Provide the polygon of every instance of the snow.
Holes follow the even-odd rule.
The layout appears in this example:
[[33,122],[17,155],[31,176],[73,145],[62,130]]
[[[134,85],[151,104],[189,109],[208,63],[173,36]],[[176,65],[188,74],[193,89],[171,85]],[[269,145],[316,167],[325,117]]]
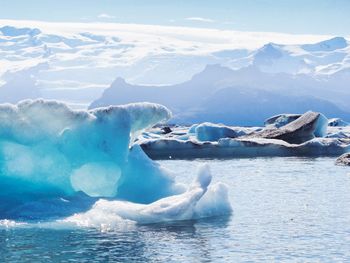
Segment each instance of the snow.
[[315,44],[306,44],[302,46],[303,49],[307,51],[315,52],[324,51],[328,51],[328,52],[336,50],[345,48],[349,45],[347,40],[343,37],[335,37],[328,40],[323,41]]
[[[0,85],[6,82],[3,78],[4,74],[19,74],[26,68],[34,67],[41,63],[47,63],[48,67],[31,75],[40,93],[36,97],[63,100],[79,108],[86,107],[103,93],[103,89],[109,86],[117,76],[122,77],[129,83],[141,85],[166,85],[182,83],[204,69],[206,65],[219,64],[238,69],[254,65],[262,72],[295,74],[304,73],[316,77],[332,75],[349,67],[349,55],[350,49],[341,38],[330,39],[333,36],[313,35],[291,35],[278,33],[225,31],[212,29],[107,23],[55,23],[31,21],[0,20]],[[319,41],[324,41],[333,49],[309,51],[302,47],[307,44],[320,46]],[[11,102],[18,102],[21,98],[13,98]],[[251,81],[251,83],[262,83],[259,81]],[[247,82],[241,82],[241,86]]]
[[[218,122],[226,125],[255,126],[261,125],[268,117],[285,112],[301,113],[310,110],[323,112],[327,117],[340,117],[348,120],[350,109],[347,102],[350,97],[346,82],[341,86],[342,96],[334,96],[333,82],[321,82],[310,77],[302,76],[277,75],[264,73],[253,67],[246,68],[235,71],[219,65],[209,65],[202,72],[197,74],[190,80],[180,84],[166,86],[134,85],[118,78],[109,88],[104,91],[103,95],[91,104],[89,108],[134,102],[148,101],[165,105],[173,111],[173,117],[169,123],[186,125],[203,122]],[[339,100],[343,102],[342,106],[347,107],[346,111],[338,105]],[[324,87],[321,92],[316,91],[320,86]],[[337,99],[333,103],[327,99]]]

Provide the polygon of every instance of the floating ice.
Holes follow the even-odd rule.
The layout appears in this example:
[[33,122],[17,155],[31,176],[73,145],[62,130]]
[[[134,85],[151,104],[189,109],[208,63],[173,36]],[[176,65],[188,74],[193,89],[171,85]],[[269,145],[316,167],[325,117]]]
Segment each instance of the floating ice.
[[333,119],[329,119],[328,124],[328,126],[335,127],[344,127],[349,125],[349,123],[339,118],[331,118]]
[[327,133],[328,120],[323,114],[319,113],[319,116],[317,120],[316,128],[314,132],[315,137],[325,137]]
[[249,135],[250,137],[254,137],[270,139],[280,139],[290,143],[302,143],[307,141],[315,137],[325,137],[327,133],[328,120],[323,114],[315,112],[308,111],[295,120],[286,125],[279,128],[267,128],[257,133]]
[[300,144],[292,144],[279,139],[253,138],[255,137],[247,138],[223,138],[216,142],[200,142],[192,140],[183,141],[176,139],[154,139],[143,141],[140,145],[151,159],[173,159],[206,158],[233,158],[267,156],[336,156],[344,153],[350,151],[350,139],[326,138],[315,138]]
[[[221,125],[210,124],[204,123],[201,130],[202,124],[193,126],[188,131],[188,138],[183,140],[178,137],[166,137],[145,139],[138,142],[145,152],[153,159],[163,159],[174,158],[178,159],[199,158],[226,158],[245,157],[268,156],[335,156],[350,151],[349,129],[346,127],[331,127],[327,126],[328,120],[323,114],[314,112],[307,112],[288,124],[279,128],[270,126],[262,129],[256,127],[246,128],[234,128]],[[228,130],[239,131],[246,134],[231,139]],[[191,131],[195,130],[199,137],[195,137]],[[272,124],[278,117],[272,117]],[[179,130],[184,130],[180,126]],[[327,134],[327,130],[332,131]]]
[[219,183],[209,187],[212,177],[208,166],[204,165],[199,169],[197,177],[187,191],[181,194],[164,198],[149,204],[139,204],[122,201],[109,201],[101,199],[94,205],[92,209],[85,213],[76,214],[63,221],[76,224],[80,226],[104,227],[113,228],[113,224],[118,223],[132,222],[136,223],[145,224],[169,221],[178,220],[188,220],[197,218],[223,214],[227,214],[231,212],[231,207],[228,200],[227,189],[225,185]]
[[[167,203],[173,205],[171,200],[182,200],[186,202],[184,198],[170,196],[185,192],[184,186],[175,183],[170,173],[148,158],[139,146],[130,147],[133,138],[144,129],[169,118],[171,114],[164,106],[148,103],[141,103],[101,108],[89,111],[73,111],[64,104],[55,101],[33,100],[26,100],[16,105],[6,104],[0,106],[0,219],[16,219],[21,218],[38,219],[67,216],[79,212],[86,211],[99,198],[107,198],[111,200],[120,199],[136,203],[127,203],[134,207],[150,207],[141,205],[155,202],[163,205]],[[203,193],[198,197],[196,203],[206,191],[210,176],[202,172],[199,181],[202,185],[186,192],[182,196],[190,196],[200,188]],[[174,220],[186,217],[169,213],[165,220]],[[119,201],[115,203],[124,206],[124,202]],[[140,215],[138,222],[144,218]]]
[[245,132],[240,129],[233,129],[233,128],[218,124],[210,123],[206,122],[206,123],[199,124],[195,129],[196,138],[200,141],[217,141],[222,138],[235,138],[246,134]]
[[271,117],[264,121],[264,124],[267,125],[272,125],[277,128],[284,126],[297,119],[302,115],[300,114],[280,114]]

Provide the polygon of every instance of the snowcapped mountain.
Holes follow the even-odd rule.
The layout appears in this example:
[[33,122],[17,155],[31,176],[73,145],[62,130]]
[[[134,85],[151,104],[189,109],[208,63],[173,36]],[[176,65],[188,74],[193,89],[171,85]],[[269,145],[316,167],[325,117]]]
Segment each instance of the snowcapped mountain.
[[[224,88],[240,87],[283,95],[313,97],[318,100],[328,100],[342,110],[349,111],[350,48],[349,41],[343,37],[296,35],[272,33],[242,32],[192,28],[102,23],[51,23],[32,21],[16,21],[0,20],[0,102],[15,102],[22,99],[39,97],[62,100],[77,108],[84,108],[99,97],[92,105],[99,105],[99,101],[106,103],[124,103],[134,101],[144,101],[153,99],[173,106],[174,110],[188,110],[189,105],[196,105],[196,110],[205,108],[203,103],[211,104],[206,100]],[[105,90],[118,77],[123,78],[116,80],[112,86],[119,88]]]
[[302,45],[302,49],[306,50],[304,51],[315,52],[329,52],[334,51],[340,49],[344,49],[348,47],[349,45],[348,41],[345,38],[341,37],[335,37],[333,38],[328,40],[322,41],[318,43],[314,44],[306,44]]
[[[292,75],[284,73],[269,73],[261,72],[255,65],[238,70],[234,70],[218,65],[209,65],[201,72],[194,75],[192,79],[181,84],[164,86],[131,85],[121,78],[116,79],[110,87],[104,91],[103,95],[91,104],[89,108],[94,108],[116,104],[121,104],[146,101],[158,103],[165,105],[173,111],[174,115],[172,122],[186,124],[208,121],[236,125],[261,125],[266,118],[282,112],[302,113],[310,110],[322,112],[329,117],[338,116],[346,120],[350,120],[350,109],[340,108],[337,104],[327,100],[328,95],[320,96],[322,90],[329,90],[328,83],[323,81],[319,81],[307,75]],[[344,103],[350,99],[350,92],[338,97],[344,98]]]
[[336,72],[350,67],[350,46],[348,41],[342,37],[336,37],[313,44],[291,45],[284,45],[272,43],[269,43],[258,49],[249,53],[248,55],[236,58],[227,63],[228,66],[238,69],[242,67],[242,63],[246,66],[253,65],[257,67],[264,72],[277,73],[281,72],[293,74],[308,74],[316,76],[330,75]]

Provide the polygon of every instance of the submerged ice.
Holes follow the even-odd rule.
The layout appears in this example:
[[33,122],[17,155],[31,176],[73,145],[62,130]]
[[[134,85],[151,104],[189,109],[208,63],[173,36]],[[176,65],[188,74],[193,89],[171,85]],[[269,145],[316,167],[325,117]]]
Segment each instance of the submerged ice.
[[[171,114],[164,106],[148,103],[141,103],[103,108],[87,111],[78,111],[72,110],[64,104],[55,101],[27,100],[16,105],[4,104],[0,106],[0,219],[13,219],[22,218],[37,219],[72,215],[74,213],[87,211],[100,197],[110,201],[97,201],[92,210],[106,202],[115,210],[130,204],[134,207],[147,207],[151,210],[158,205],[162,207],[166,202],[170,207],[177,204],[171,202],[187,203],[193,208],[207,191],[210,176],[205,177],[202,171],[199,182],[203,182],[203,178],[207,178],[205,187],[193,187],[186,191],[184,186],[175,183],[170,172],[166,171],[158,164],[149,159],[139,146],[130,147],[135,137],[144,129],[169,118]],[[170,209],[168,214],[165,209],[158,219],[174,220],[188,218],[180,211],[174,213],[175,209]],[[143,217],[138,214],[149,210],[132,209],[130,219],[142,223]],[[191,189],[202,189],[201,195],[193,199]],[[158,221],[153,219],[144,221]]]

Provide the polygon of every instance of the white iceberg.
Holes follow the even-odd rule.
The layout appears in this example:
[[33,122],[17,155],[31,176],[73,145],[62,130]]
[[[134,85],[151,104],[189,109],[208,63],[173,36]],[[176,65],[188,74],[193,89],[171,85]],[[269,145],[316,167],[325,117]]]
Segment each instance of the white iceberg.
[[208,166],[204,165],[199,169],[197,177],[187,191],[181,194],[164,198],[149,204],[139,204],[122,201],[110,201],[101,199],[87,212],[74,215],[64,220],[64,222],[73,223],[80,226],[91,227],[96,227],[113,228],[115,223],[121,224],[130,223],[148,224],[152,223],[163,222],[178,220],[188,220],[222,214],[226,214],[231,212],[231,208],[228,200],[227,189],[225,185],[219,183],[209,187],[212,177]]

